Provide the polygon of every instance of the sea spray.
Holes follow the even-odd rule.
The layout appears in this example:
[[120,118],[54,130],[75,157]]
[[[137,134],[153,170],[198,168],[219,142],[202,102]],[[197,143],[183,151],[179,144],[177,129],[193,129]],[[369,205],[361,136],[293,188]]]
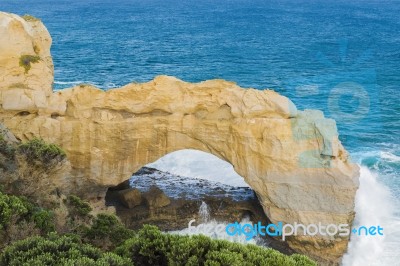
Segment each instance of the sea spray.
[[210,213],[208,205],[203,201],[199,209],[199,214],[201,221],[201,223],[206,223],[210,221]]
[[349,245],[347,254],[343,255],[342,266],[385,265],[399,265],[400,247],[400,232],[398,228],[400,228],[400,220],[395,217],[395,200],[392,196],[388,187],[377,181],[377,173],[371,172],[366,166],[361,166],[360,175],[360,186],[356,196],[355,209],[356,213],[354,226],[364,225],[366,226],[380,224],[384,229],[384,235],[379,237],[366,237],[352,236]]
[[[242,235],[229,236],[225,231],[226,226],[230,223],[223,221],[223,222],[211,218],[209,206],[203,201],[199,209],[199,216],[200,220],[192,225],[191,224],[191,228],[186,228],[182,230],[178,231],[173,231],[169,232],[182,235],[197,235],[201,234],[215,239],[220,239],[227,240],[233,242],[245,244],[252,244],[265,245],[264,241],[258,237],[256,237],[250,240],[246,240],[246,236],[242,234]],[[246,224],[252,224],[252,222],[246,217],[239,223],[243,225]],[[223,230],[219,230],[222,228]]]

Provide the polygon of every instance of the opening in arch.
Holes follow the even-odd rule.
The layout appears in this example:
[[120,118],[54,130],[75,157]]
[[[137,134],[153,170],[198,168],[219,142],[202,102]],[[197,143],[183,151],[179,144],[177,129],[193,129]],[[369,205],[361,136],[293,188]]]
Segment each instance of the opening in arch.
[[170,153],[164,156],[153,163],[148,164],[147,167],[155,168],[162,171],[177,175],[202,179],[218,182],[228,185],[238,187],[250,187],[241,176],[235,172],[233,166],[229,163],[209,153],[201,151],[189,149],[184,150],[181,150]]
[[[117,214],[126,225],[133,229],[138,229],[144,224],[153,224],[165,231],[178,231],[187,232],[188,224],[192,219],[196,220],[195,225],[202,223],[221,223],[248,222],[255,223],[259,221],[264,224],[270,222],[261,206],[255,193],[244,180],[241,176],[236,173],[231,164],[211,154],[196,150],[185,149],[169,153],[156,161],[145,166],[138,171],[128,180],[108,190],[106,198],[107,204],[115,206]],[[285,252],[289,252],[288,248],[277,241],[270,239],[258,239],[257,243],[267,244]],[[196,231],[196,233],[206,234],[206,232]]]

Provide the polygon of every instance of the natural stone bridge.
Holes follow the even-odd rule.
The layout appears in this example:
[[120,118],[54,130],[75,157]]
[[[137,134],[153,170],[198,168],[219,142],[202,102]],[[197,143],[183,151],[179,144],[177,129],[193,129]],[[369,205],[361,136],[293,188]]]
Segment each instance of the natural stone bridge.
[[[244,89],[231,82],[220,80],[213,80],[192,84],[168,76],[160,76],[149,82],[141,84],[130,84],[121,88],[104,91],[89,85],[82,85],[52,93],[53,65],[50,53],[51,37],[41,22],[31,18],[24,18],[0,12],[0,119],[19,139],[24,140],[39,137],[62,146],[72,166],[68,177],[64,180],[52,180],[65,193],[77,193],[87,197],[104,197],[107,188],[121,183],[143,166],[171,152],[183,149],[196,149],[210,153],[232,164],[234,168],[256,192],[265,212],[272,222],[331,224],[351,223],[354,216],[354,198],[358,183],[358,167],[349,161],[347,153],[339,141],[335,121],[324,118],[320,111],[298,111],[290,100],[271,90]],[[346,249],[348,237],[297,236],[288,240],[291,247],[299,252],[336,262]]]

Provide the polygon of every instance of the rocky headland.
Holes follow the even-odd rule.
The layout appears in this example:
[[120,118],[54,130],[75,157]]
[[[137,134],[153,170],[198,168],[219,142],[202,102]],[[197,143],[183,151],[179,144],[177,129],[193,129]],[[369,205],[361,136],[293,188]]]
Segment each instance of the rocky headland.
[[[50,53],[51,37],[44,25],[37,19],[0,12],[0,121],[12,131],[18,140],[24,141],[39,138],[62,147],[69,162],[61,174],[49,177],[45,191],[52,189],[61,194],[75,194],[103,206],[107,190],[129,179],[133,172],[171,152],[183,149],[195,149],[210,153],[232,164],[236,172],[242,176],[255,192],[266,216],[271,222],[295,223],[351,224],[354,217],[354,199],[358,184],[359,168],[350,161],[346,151],[339,140],[335,121],[324,117],[323,112],[312,110],[299,111],[289,99],[271,90],[244,89],[234,83],[223,80],[211,80],[198,83],[188,83],[173,77],[159,76],[150,82],[139,84],[134,83],[107,91],[85,84],[55,92],[52,91],[53,75],[53,65]],[[288,245],[296,251],[308,255],[325,263],[337,263],[346,250],[349,238],[337,236],[295,236],[287,240]]]

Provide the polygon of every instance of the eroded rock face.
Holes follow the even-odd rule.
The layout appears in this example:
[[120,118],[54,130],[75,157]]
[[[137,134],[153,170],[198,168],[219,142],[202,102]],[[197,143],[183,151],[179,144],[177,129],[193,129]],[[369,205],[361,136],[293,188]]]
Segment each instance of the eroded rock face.
[[22,18],[16,15],[0,12],[0,79],[1,83],[0,100],[3,109],[14,113],[23,110],[30,112],[35,112],[47,106],[47,98],[52,94],[53,68],[52,58],[50,54],[50,48],[52,40],[49,33],[40,20],[30,17]]
[[[53,69],[49,50],[51,39],[43,24],[37,21],[27,21],[15,15],[0,13],[0,90],[1,98],[0,119],[19,139],[24,140],[39,137],[58,144],[64,148],[71,163],[70,183],[59,181],[61,190],[80,194],[86,197],[104,197],[107,188],[121,183],[143,166],[171,152],[183,149],[195,149],[211,153],[232,164],[236,170],[256,192],[265,212],[272,222],[339,224],[353,222],[354,198],[358,185],[358,167],[350,162],[347,153],[339,141],[335,121],[324,117],[320,111],[298,111],[289,99],[271,90],[244,89],[231,82],[220,80],[211,80],[198,83],[188,83],[172,77],[162,76],[143,84],[129,84],[121,88],[106,91],[90,86],[82,85],[52,93]],[[348,238],[332,237],[328,238],[299,236],[288,240],[290,246],[299,252],[336,262],[346,249]],[[20,63],[21,56],[26,54],[39,56],[40,60],[31,63],[28,71]]]

